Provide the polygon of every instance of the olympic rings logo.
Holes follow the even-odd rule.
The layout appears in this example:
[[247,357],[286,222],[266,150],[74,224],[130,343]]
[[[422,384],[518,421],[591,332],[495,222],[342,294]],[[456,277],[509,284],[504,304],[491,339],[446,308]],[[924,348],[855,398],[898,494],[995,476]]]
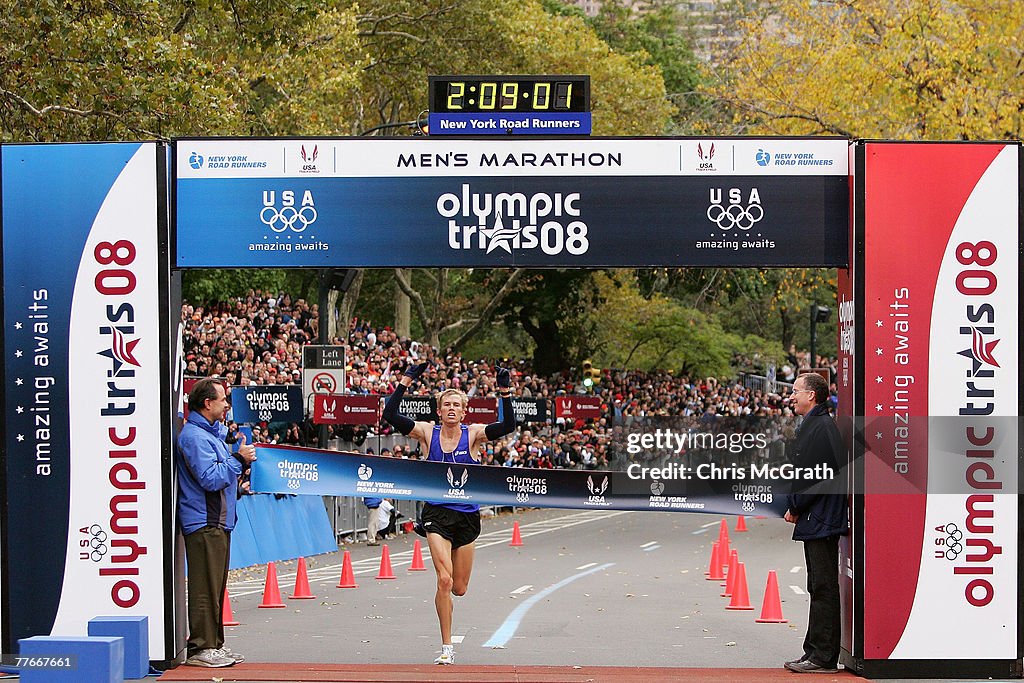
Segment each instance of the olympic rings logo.
[[275,232],[279,233],[289,229],[296,233],[301,233],[310,225],[315,222],[318,216],[316,209],[310,204],[297,209],[293,206],[287,206],[280,209],[274,206],[265,206],[260,213],[260,220]]
[[106,532],[97,524],[92,524],[89,530],[91,537],[89,544],[92,549],[90,555],[91,560],[98,563],[106,554],[108,549],[106,544],[107,536]]
[[950,522],[943,528],[947,536],[941,543],[947,547],[945,554],[946,560],[954,561],[963,550],[963,546],[960,542],[963,538],[963,532],[959,530],[956,524]]
[[740,204],[731,204],[726,207],[718,203],[713,203],[707,209],[707,218],[717,224],[721,230],[726,231],[736,228],[747,231],[763,218],[765,212],[759,203],[753,203],[745,207]]

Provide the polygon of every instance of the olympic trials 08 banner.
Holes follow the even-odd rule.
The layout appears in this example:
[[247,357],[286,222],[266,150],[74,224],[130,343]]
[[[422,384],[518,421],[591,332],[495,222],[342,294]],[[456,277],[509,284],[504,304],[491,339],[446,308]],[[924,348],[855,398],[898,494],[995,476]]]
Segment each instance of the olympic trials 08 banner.
[[849,226],[848,141],[834,138],[784,139],[563,139],[511,138],[476,140],[408,137],[387,139],[176,140],[176,264],[180,267],[350,267],[419,266],[502,267],[803,266],[846,265]]
[[688,473],[686,467],[632,468],[624,472],[518,468],[419,461],[277,445],[257,445],[257,459],[252,465],[251,486],[256,492],[316,495],[364,496],[477,504],[586,509],[640,510],[783,516],[790,483],[779,479],[777,469],[765,467],[760,478],[747,476],[758,471],[747,469],[730,472],[707,465],[695,465]]
[[166,599],[173,578],[164,572],[173,532],[169,469],[170,370],[166,350],[170,337],[166,316],[169,269],[165,217],[166,155],[158,144],[106,144],[4,145],[2,149],[3,327],[5,373],[4,514],[2,651],[16,653],[18,639],[36,635],[85,634],[88,620],[99,615],[148,615],[150,657],[160,660],[171,654],[164,647],[172,643]]
[[864,143],[862,191],[864,252],[857,277],[862,279],[864,325],[854,333],[863,335],[864,390],[863,653],[866,660],[1020,660],[1019,456],[1020,372],[1020,147],[1013,143]]

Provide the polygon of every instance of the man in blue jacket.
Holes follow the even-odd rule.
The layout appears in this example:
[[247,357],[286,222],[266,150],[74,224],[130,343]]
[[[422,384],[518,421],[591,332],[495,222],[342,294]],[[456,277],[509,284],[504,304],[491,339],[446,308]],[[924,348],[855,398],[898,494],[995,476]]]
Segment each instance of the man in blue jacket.
[[787,521],[795,524],[793,539],[804,543],[808,590],[810,601],[807,632],[803,644],[804,654],[800,659],[784,663],[785,668],[796,673],[836,673],[840,651],[841,625],[838,555],[839,536],[847,533],[847,500],[845,480],[845,448],[837,426],[828,411],[828,383],[818,374],[808,373],[799,376],[793,386],[793,412],[804,417],[794,443],[793,465],[799,467],[830,469],[833,476],[794,490],[788,499]]
[[224,420],[229,404],[225,387],[221,379],[203,378],[195,384],[189,394],[189,415],[178,437],[178,455],[176,462],[178,489],[177,511],[185,542],[187,569],[189,635],[186,665],[209,667],[226,667],[245,660],[241,655],[224,648],[224,634],[222,614],[229,562],[230,534],[235,526],[239,479],[245,465],[255,460],[255,446],[245,444],[244,434],[239,436],[240,449],[233,455],[224,440],[227,430]]

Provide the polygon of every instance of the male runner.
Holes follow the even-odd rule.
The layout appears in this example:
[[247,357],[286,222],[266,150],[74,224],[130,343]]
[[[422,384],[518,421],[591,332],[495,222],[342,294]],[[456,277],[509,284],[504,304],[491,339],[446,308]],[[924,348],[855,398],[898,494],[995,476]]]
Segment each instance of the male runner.
[[[514,410],[511,399],[511,373],[502,367],[497,370],[497,385],[502,404],[502,421],[485,425],[462,425],[468,403],[467,394],[455,389],[444,390],[437,398],[437,408],[440,419],[439,425],[414,420],[397,412],[406,389],[423,374],[429,364],[425,362],[408,368],[385,406],[383,417],[403,434],[418,439],[429,460],[462,464],[471,464],[480,462],[479,448],[486,442],[511,433],[515,428]],[[426,502],[421,513],[422,532],[426,537],[437,578],[435,605],[439,621],[442,643],[441,655],[435,660],[435,664],[454,664],[454,652],[451,638],[453,603],[451,595],[461,596],[466,593],[473,565],[475,541],[480,532],[479,505],[447,502]]]

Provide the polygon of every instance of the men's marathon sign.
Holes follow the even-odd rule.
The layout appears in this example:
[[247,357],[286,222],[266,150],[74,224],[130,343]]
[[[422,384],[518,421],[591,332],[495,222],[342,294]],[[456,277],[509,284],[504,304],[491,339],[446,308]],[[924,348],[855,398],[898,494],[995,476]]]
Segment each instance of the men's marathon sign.
[[471,502],[476,504],[583,509],[647,510],[728,514],[756,514],[781,517],[786,509],[785,498],[793,482],[790,473],[766,467],[759,470],[749,467],[740,472],[709,465],[689,471],[672,468],[655,469],[635,467],[626,472],[538,469],[456,464],[371,456],[352,453],[263,444],[257,446],[257,458],[252,467],[251,484],[254,492],[350,496],[373,496],[418,500]]
[[460,266],[464,267],[845,266],[848,260],[848,142],[844,139],[500,139],[353,139],[267,140],[183,139],[175,142],[176,258],[177,267],[311,267]]

